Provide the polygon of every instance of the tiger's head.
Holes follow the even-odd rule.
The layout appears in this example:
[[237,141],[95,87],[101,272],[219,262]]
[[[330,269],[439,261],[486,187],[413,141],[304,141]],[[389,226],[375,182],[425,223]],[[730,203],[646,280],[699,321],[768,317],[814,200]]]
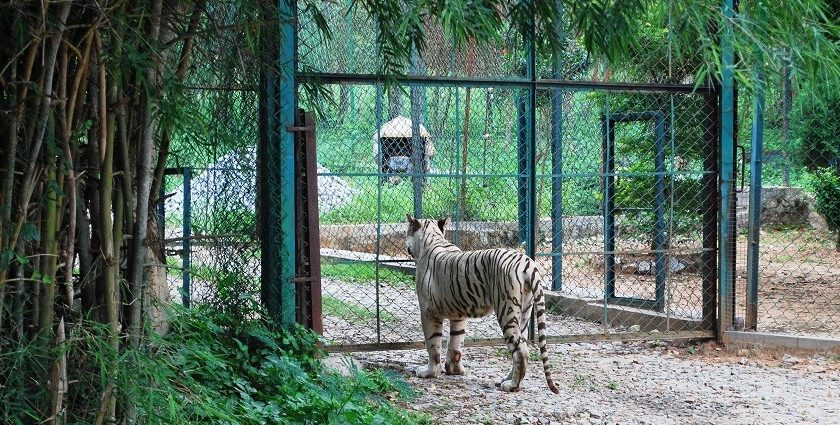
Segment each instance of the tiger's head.
[[432,233],[439,236],[441,238],[445,238],[445,227],[448,220],[447,218],[437,220],[427,219],[419,219],[409,214],[406,214],[408,225],[406,237],[407,251],[412,258],[416,258],[419,253],[422,246],[429,239],[428,236],[433,236]]

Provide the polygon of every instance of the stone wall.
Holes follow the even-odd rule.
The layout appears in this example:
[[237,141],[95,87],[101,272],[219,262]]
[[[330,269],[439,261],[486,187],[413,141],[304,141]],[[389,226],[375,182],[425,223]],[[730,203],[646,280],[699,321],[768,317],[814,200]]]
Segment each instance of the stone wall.
[[[778,228],[803,227],[811,226],[819,228],[825,228],[825,220],[813,209],[814,202],[813,197],[801,188],[793,187],[766,187],[762,189],[761,204],[761,221],[762,227]],[[736,222],[739,229],[748,227],[750,191],[747,187],[743,192],[737,194]]]
[[[462,222],[459,226],[459,238],[458,245],[465,250],[470,250],[501,247],[515,247],[519,246],[518,235],[518,224],[514,222]],[[376,252],[377,238],[377,224],[357,224],[355,225],[325,225],[320,227],[321,244],[322,248],[367,252]],[[599,216],[564,217],[564,239],[569,240],[603,235],[603,218]],[[380,253],[388,255],[405,256],[405,243],[406,223],[382,223],[378,230],[381,236],[379,241]],[[541,219],[538,228],[538,239],[550,241],[551,223],[550,219]],[[447,229],[447,237],[453,238],[454,227],[451,223]]]

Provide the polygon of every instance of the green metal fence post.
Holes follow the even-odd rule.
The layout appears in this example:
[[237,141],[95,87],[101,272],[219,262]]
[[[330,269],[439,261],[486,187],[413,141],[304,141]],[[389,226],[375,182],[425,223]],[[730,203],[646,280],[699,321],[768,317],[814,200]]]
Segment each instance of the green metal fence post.
[[280,92],[280,124],[281,160],[279,172],[281,173],[280,206],[281,212],[282,246],[280,250],[282,269],[279,282],[281,299],[281,323],[286,326],[292,326],[295,322],[296,314],[294,277],[295,263],[295,175],[294,144],[295,134],[286,128],[295,125],[298,108],[297,101],[297,87],[295,79],[297,68],[297,19],[296,0],[280,0],[281,18],[286,17],[282,22],[283,37],[279,65],[281,69]]
[[[745,329],[757,330],[759,246],[761,218],[762,168],[765,95],[764,76],[762,68],[762,55],[760,49],[755,48],[755,67],[756,89],[753,99],[753,122],[752,129],[750,173],[749,230],[747,260],[747,296],[745,320]],[[764,19],[765,15],[760,2],[758,5],[757,19]]]
[[192,216],[191,205],[191,185],[192,175],[191,168],[185,167],[183,170],[183,194],[182,241],[182,303],[185,308],[189,308],[191,303],[191,276],[190,272],[191,264],[191,220]]
[[[563,92],[560,88],[552,90],[551,125],[551,150],[552,156],[551,177],[551,232],[552,248],[551,252],[552,270],[552,289],[559,292],[562,288],[563,264],[563,182],[562,177],[563,165]],[[559,49],[555,52],[554,71],[554,79],[563,79],[563,52]],[[558,39],[563,39],[563,22],[561,18],[556,24],[555,29]],[[562,17],[563,5],[562,1],[556,1]]]
[[[412,144],[412,148],[411,153],[413,197],[414,203],[414,216],[419,218],[423,216],[422,207],[423,187],[426,177],[426,173],[425,164],[427,160],[425,153],[425,145],[428,141],[421,141],[420,125],[421,117],[420,93],[421,87],[413,82],[410,86],[410,105]],[[412,72],[416,75],[420,75],[420,60],[418,51],[414,50],[412,54]]]
[[[529,89],[527,121],[528,136],[527,163],[528,176],[527,193],[527,214],[526,225],[527,233],[525,241],[527,256],[536,259],[536,243],[539,214],[537,210],[537,197],[536,130],[537,106],[536,101],[537,79],[536,54],[536,25],[532,17],[529,36],[527,73],[531,81],[531,85]],[[529,327],[529,339],[536,340],[536,329],[534,317],[536,313],[533,309]]]
[[296,80],[296,0],[279,0],[278,7],[280,23],[279,30],[269,35],[265,46],[271,59],[277,62],[277,72],[265,71],[261,78],[259,172],[260,172],[258,198],[260,221],[262,270],[261,279],[261,297],[270,317],[283,326],[292,327],[296,319],[295,287],[293,281],[295,270],[295,223],[294,134],[289,128],[295,126],[297,111]]
[[517,120],[517,172],[519,176],[517,180],[517,201],[518,209],[517,213],[518,227],[518,236],[519,242],[525,244],[527,239],[528,225],[527,227],[528,204],[527,184],[528,146],[528,125],[527,100],[525,89],[518,89],[516,98]]
[[720,108],[721,117],[720,138],[720,176],[719,245],[719,304],[718,337],[722,339],[723,332],[730,329],[734,321],[734,275],[731,268],[734,263],[734,254],[731,249],[736,236],[731,214],[734,198],[733,184],[735,179],[734,172],[735,132],[735,111],[734,54],[732,43],[733,31],[731,22],[735,14],[735,0],[723,0],[723,34],[721,39],[722,53],[722,64]]

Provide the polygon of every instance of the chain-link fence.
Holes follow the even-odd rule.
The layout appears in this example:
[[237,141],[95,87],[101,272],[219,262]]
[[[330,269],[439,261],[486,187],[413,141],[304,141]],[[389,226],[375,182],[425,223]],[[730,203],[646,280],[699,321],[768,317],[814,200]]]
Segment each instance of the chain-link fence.
[[[438,29],[431,26],[425,52],[416,56],[407,78],[389,91],[374,75],[379,65],[374,44],[375,29],[359,9],[336,4],[326,7],[336,18],[331,41],[321,38],[311,22],[302,21],[299,30],[300,80],[325,84],[327,90],[309,98],[301,91],[304,107],[321,110],[317,126],[318,172],[324,335],[341,346],[407,344],[423,340],[414,281],[414,263],[405,250],[406,213],[429,218],[451,218],[446,235],[463,250],[506,247],[520,250],[538,259],[549,295],[548,333],[555,338],[634,338],[643,335],[710,335],[716,320],[718,157],[717,95],[712,88],[693,88],[691,75],[697,65],[669,56],[664,31],[654,31],[658,49],[637,53],[623,66],[612,66],[589,57],[572,42],[565,51],[553,56],[535,50],[515,36],[495,45],[479,41],[458,48]],[[469,335],[475,341],[502,336],[494,317],[471,320]]]
[[[840,211],[840,170],[838,164],[840,149],[840,126],[836,117],[837,96],[817,86],[800,85],[797,90],[788,71],[767,76],[763,114],[763,144],[761,152],[760,188],[756,183],[750,158],[744,160],[744,184],[739,183],[737,223],[739,228],[736,291],[737,313],[746,328],[766,332],[840,338],[840,257],[837,228]],[[753,98],[744,98],[739,106],[739,144],[749,153],[753,145]],[[749,239],[750,190],[760,190],[760,230],[753,241]],[[749,270],[748,263],[751,249],[758,254],[756,271]],[[751,305],[747,296],[751,291],[757,295],[757,301]]]
[[175,133],[169,163],[177,166],[166,169],[157,210],[159,226],[161,230],[168,282],[172,298],[184,305],[209,304],[230,314],[241,315],[258,307],[261,269],[259,240],[255,220],[257,122],[252,118],[257,112],[257,94],[255,90],[230,91],[203,88],[195,90],[195,98],[203,100],[211,117],[203,120],[205,133]]
[[[338,2],[323,6],[334,36],[328,40],[302,15],[298,25],[297,83],[316,84],[327,90],[298,90],[300,105],[317,112],[317,195],[319,227],[313,230],[306,207],[315,195],[304,191],[312,170],[295,169],[297,320],[309,323],[319,315],[327,338],[346,347],[362,344],[408,344],[422,340],[411,258],[405,253],[405,213],[431,218],[450,217],[447,236],[464,250],[507,247],[531,254],[540,263],[549,293],[549,333],[556,339],[626,338],[707,335],[718,324],[719,162],[724,155],[739,155],[734,216],[738,240],[724,251],[734,260],[735,327],[796,334],[837,336],[840,331],[840,299],[834,290],[840,276],[832,211],[837,210],[838,121],[829,115],[837,100],[808,87],[795,94],[790,79],[769,77],[764,119],[761,226],[757,245],[748,238],[752,99],[742,95],[739,102],[738,140],[742,151],[720,152],[719,96],[714,85],[693,83],[699,59],[671,51],[667,18],[651,22],[646,49],[630,52],[620,65],[591,57],[571,38],[560,53],[550,56],[514,35],[495,43],[476,41],[457,48],[441,29],[429,25],[426,49],[415,56],[407,77],[389,91],[375,74],[381,65],[374,38],[377,31],[363,11]],[[212,114],[210,137],[183,135],[164,186],[163,218],[171,285],[194,302],[214,302],[235,293],[254,304],[262,267],[254,217],[254,192],[263,191],[268,199],[280,197],[277,186],[256,187],[258,115],[254,87],[237,86],[201,88]],[[312,238],[320,242],[322,312],[318,315],[311,293],[299,291],[311,277]],[[501,336],[493,319],[473,320],[469,334],[474,340]],[[264,231],[263,246],[273,250],[290,235]],[[750,247],[756,247],[758,266],[752,273],[747,260]],[[306,159],[296,151],[296,165]]]

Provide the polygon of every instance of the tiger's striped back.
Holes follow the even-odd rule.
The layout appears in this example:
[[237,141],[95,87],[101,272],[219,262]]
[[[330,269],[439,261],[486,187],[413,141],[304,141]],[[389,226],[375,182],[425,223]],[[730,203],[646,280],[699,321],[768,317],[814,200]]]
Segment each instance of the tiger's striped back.
[[[551,379],[545,337],[545,303],[541,277],[536,263],[524,254],[514,250],[501,248],[464,252],[444,238],[443,223],[430,220],[418,220],[413,224],[410,216],[407,240],[409,252],[417,261],[416,287],[421,311],[421,320],[439,320],[446,319],[458,321],[468,318],[483,317],[495,311],[506,342],[514,357],[514,369],[509,377],[515,390],[524,375],[524,368],[527,355],[527,326],[532,307],[536,307],[536,315],[540,353],[548,386],[554,393],[559,392]],[[517,360],[521,363],[520,376],[516,376]]]

